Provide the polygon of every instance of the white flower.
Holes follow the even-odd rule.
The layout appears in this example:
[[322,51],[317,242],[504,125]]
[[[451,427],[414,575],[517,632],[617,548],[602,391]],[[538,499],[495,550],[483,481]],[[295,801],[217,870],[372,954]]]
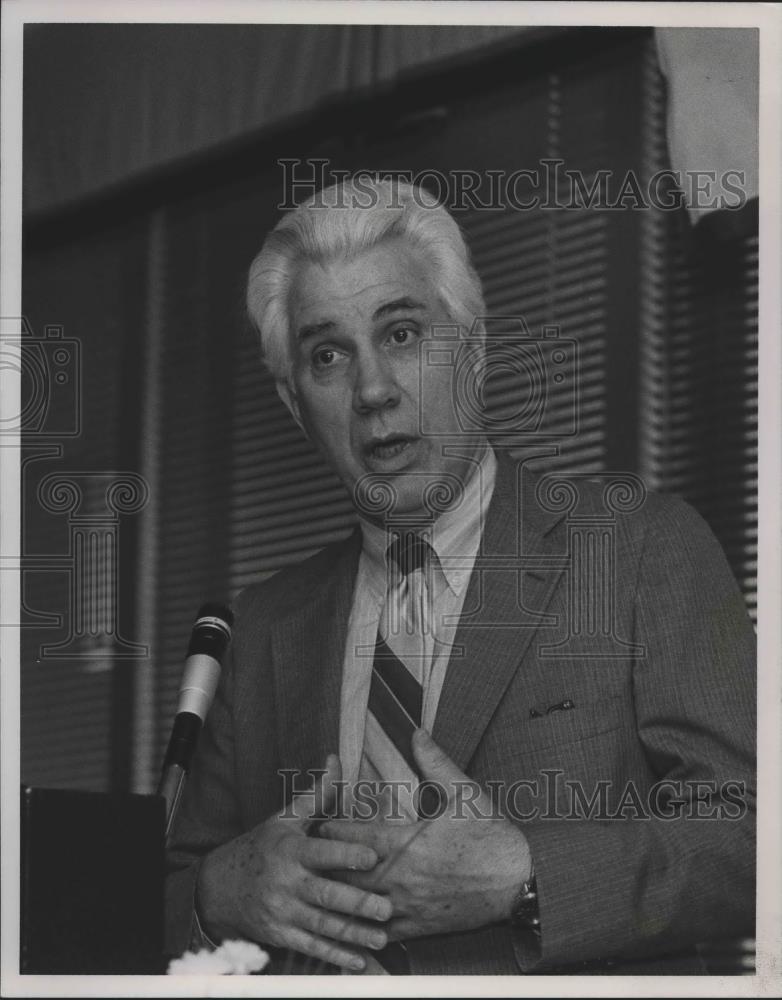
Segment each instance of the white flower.
[[244,975],[259,972],[266,966],[269,960],[269,955],[254,943],[238,940],[224,942],[214,951],[203,949],[197,952],[185,952],[181,957],[170,962],[167,972],[171,975],[211,975]]

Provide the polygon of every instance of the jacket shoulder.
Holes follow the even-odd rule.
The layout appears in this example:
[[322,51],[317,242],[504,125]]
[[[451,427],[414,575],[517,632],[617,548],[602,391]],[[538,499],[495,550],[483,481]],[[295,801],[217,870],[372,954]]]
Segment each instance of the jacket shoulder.
[[709,525],[701,514],[681,496],[649,490],[639,476],[622,474],[569,475],[565,473],[551,473],[531,477],[532,493],[540,505],[541,497],[559,501],[564,519],[585,525],[614,524],[617,534],[617,543],[639,556],[644,551],[659,545],[665,548],[679,544],[685,538],[692,546],[712,549],[719,545]]
[[360,532],[356,529],[346,538],[332,543],[300,562],[284,567],[265,579],[249,585],[239,592],[232,602],[232,607],[237,618],[260,608],[267,619],[275,618],[300,605],[315,588],[328,583],[329,578],[335,578],[350,564],[352,555],[357,557],[360,547]]
[[[686,500],[677,494],[643,490],[638,501],[625,504],[619,490],[613,497],[616,529],[617,559],[625,566],[634,563],[643,568],[644,573],[672,573],[675,566],[692,574],[692,578],[705,575],[722,581],[725,586],[736,586],[735,578],[723,546],[705,517]],[[605,511],[605,493],[599,483],[590,483],[588,490],[592,507],[597,511],[602,504]]]
[[[672,528],[692,526],[705,523],[701,515],[686,500],[675,494],[649,490],[638,475],[628,476],[618,474],[613,481],[610,476],[601,475],[577,477],[577,497],[574,506],[580,518],[611,515],[635,525],[642,532],[659,525],[668,525]],[[532,480],[536,486],[548,476],[541,475]],[[561,477],[566,483],[568,478],[566,474]]]

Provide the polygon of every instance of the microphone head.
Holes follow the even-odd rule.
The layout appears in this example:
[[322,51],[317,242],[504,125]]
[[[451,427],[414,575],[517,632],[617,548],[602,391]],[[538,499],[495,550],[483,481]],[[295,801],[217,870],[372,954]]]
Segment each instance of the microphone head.
[[232,612],[229,608],[222,604],[217,602],[207,602],[201,606],[198,612],[196,625],[201,618],[215,618],[224,621],[230,629],[234,623],[234,617]]
[[178,713],[191,713],[204,720],[214,698],[220,674],[222,662],[232,637],[233,613],[222,604],[212,602],[202,605],[193,627],[187,653],[186,662],[179,693]]
[[232,612],[222,604],[211,602],[203,604],[200,609],[192,630],[190,642],[188,648],[188,656],[201,653],[211,655],[220,663],[232,637],[232,627],[234,620]]

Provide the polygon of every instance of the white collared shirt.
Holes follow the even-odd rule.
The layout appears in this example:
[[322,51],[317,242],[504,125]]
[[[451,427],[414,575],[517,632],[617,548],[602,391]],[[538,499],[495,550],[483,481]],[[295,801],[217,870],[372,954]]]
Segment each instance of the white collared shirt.
[[[424,691],[422,726],[431,733],[453,643],[469,580],[480,545],[486,512],[494,489],[497,462],[493,450],[488,446],[480,463],[467,483],[461,501],[440,515],[433,524],[431,541],[436,557],[432,568],[434,653],[429,678]],[[344,779],[351,785],[361,777],[369,777],[362,763],[365,724],[377,631],[386,597],[387,576],[386,549],[389,539],[385,529],[362,519],[363,545],[355,585],[345,651],[341,692],[339,749]]]

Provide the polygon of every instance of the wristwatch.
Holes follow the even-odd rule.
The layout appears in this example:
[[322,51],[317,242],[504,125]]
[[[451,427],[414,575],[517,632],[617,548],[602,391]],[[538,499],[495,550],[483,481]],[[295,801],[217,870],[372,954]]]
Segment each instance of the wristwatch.
[[523,882],[515,899],[512,907],[510,921],[512,926],[530,929],[539,939],[541,932],[537,888],[534,865],[529,878]]

